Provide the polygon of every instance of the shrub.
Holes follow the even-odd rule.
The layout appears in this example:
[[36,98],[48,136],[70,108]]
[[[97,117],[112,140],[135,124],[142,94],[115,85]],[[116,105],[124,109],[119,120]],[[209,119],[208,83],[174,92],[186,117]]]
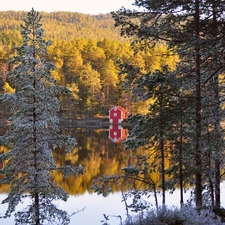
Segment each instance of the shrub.
[[220,218],[217,217],[212,211],[208,210],[201,210],[199,213],[196,209],[184,207],[180,209],[176,208],[172,208],[162,207],[164,208],[160,208],[157,212],[154,210],[149,211],[144,214],[145,213],[138,214],[137,216],[130,218],[125,221],[124,225],[178,225],[220,225],[225,224],[221,222]]

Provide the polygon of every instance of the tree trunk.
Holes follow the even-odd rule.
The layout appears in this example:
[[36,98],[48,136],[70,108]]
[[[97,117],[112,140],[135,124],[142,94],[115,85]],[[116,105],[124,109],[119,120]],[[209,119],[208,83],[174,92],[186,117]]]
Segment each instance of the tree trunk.
[[[213,169],[211,161],[212,161],[212,151],[211,147],[208,150],[207,154],[208,164],[208,175],[209,185],[211,201],[211,205],[214,207],[215,202],[214,199],[214,186],[212,178],[212,173]],[[209,123],[207,120],[207,132],[208,146],[210,146],[212,145],[211,140],[209,127]]]
[[200,22],[199,0],[195,0],[195,36],[196,40],[195,49],[195,63],[196,83],[196,131],[195,138],[196,142],[195,147],[195,161],[196,165],[195,172],[195,195],[196,207],[198,208],[202,206],[202,174],[201,149],[200,145],[201,131],[201,84],[200,80],[201,76],[200,69],[200,49],[198,41],[199,40],[200,26],[199,22]]
[[165,206],[165,193],[166,189],[165,184],[165,164],[164,160],[165,162],[164,155],[164,131],[163,126],[164,128],[163,119],[163,94],[161,89],[160,98],[160,143],[161,159],[161,171],[162,187],[162,205]]
[[[38,153],[37,144],[37,133],[36,124],[37,120],[36,107],[34,107],[33,110],[33,116],[32,114],[33,120],[33,149],[34,165],[34,169],[36,173],[34,179],[35,183],[38,184],[38,179],[37,175],[38,167],[38,161],[37,157]],[[35,211],[35,225],[40,225],[40,217],[39,200],[39,194],[37,190],[35,189],[34,197]],[[36,77],[34,76],[33,83],[33,87],[35,91],[36,89]],[[37,101],[35,94],[35,92],[33,96],[33,100],[34,106]],[[33,56],[35,59],[35,50],[34,48]],[[35,37],[35,33],[33,30],[33,37]],[[34,71],[35,64],[32,69],[34,73],[35,69]]]
[[40,225],[40,219],[39,204],[39,196],[37,192],[35,195],[35,217],[36,215],[35,221],[35,225]]
[[183,167],[182,169],[183,165],[183,159],[182,161],[183,157],[183,122],[182,113],[181,111],[181,116],[180,127],[181,131],[180,129],[180,139],[179,156],[179,173],[180,177],[179,175],[180,185],[180,204],[182,208],[184,202],[183,197]]
[[[216,75],[214,80],[215,100],[216,103],[215,108],[216,106],[215,113],[216,111],[215,119],[216,117],[215,122],[214,127],[215,125],[216,144],[215,153],[216,157],[215,162],[215,206],[219,208],[220,208],[221,199],[220,196],[220,181],[221,173],[220,169],[221,165],[220,159],[221,153],[221,149],[220,144],[221,140],[220,129],[220,120],[221,122],[220,113],[220,108],[219,89],[219,82],[218,75]],[[214,1],[213,4],[213,34],[217,36],[217,31],[216,27],[217,25],[216,4],[215,6],[216,1]]]
[[[220,167],[221,162],[220,161],[221,150],[220,145],[220,119],[219,115],[216,115],[215,124],[216,145],[215,152],[216,157],[215,162],[215,206],[219,208],[220,208],[221,199],[220,194],[220,178],[221,176]],[[216,110],[215,112],[219,114],[220,113],[219,98],[219,92],[218,75],[215,80],[215,94],[216,106]]]

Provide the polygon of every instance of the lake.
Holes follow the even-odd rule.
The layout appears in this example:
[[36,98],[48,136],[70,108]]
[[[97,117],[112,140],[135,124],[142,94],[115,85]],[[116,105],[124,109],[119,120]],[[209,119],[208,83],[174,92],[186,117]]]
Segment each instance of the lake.
[[[61,174],[57,174],[55,178],[56,182],[66,190],[70,197],[67,202],[57,202],[56,204],[61,208],[71,213],[75,211],[80,211],[71,218],[71,224],[102,224],[101,222],[104,218],[103,214],[110,215],[110,224],[120,224],[120,219],[118,215],[125,219],[126,217],[124,203],[121,203],[121,195],[118,189],[115,188],[115,192],[104,198],[104,197],[93,192],[90,188],[93,179],[104,174],[111,174],[118,173],[122,167],[125,167],[130,160],[131,156],[130,152],[124,152],[124,146],[120,143],[124,137],[125,132],[121,132],[123,138],[119,138],[119,130],[113,132],[114,137],[109,137],[110,129],[90,129],[74,127],[63,127],[61,130],[63,134],[68,134],[72,137],[76,138],[78,143],[77,145],[71,154],[65,154],[61,149],[57,149],[53,156],[55,156],[57,165],[61,165],[68,163],[75,165],[83,164],[85,171],[84,175],[77,178],[69,177],[67,179],[63,179]],[[7,192],[9,191],[9,187],[5,186],[0,186],[0,202],[7,197]],[[0,219],[0,224],[14,225],[14,221],[13,217],[8,219]],[[0,215],[3,215],[6,209],[7,205],[0,205]],[[18,208],[19,210],[23,207],[21,204]],[[5,132],[2,129],[1,134]],[[27,204],[24,201],[24,207]]]
[[[121,192],[116,192],[106,197],[100,196],[102,195],[92,194],[87,192],[81,195],[70,195],[70,196],[67,202],[62,202],[56,203],[60,208],[65,210],[70,213],[74,211],[80,211],[75,215],[71,217],[70,225],[99,225],[104,224],[100,221],[104,220],[103,213],[110,217],[108,221],[110,225],[120,225],[120,220],[119,216],[121,216],[123,222],[126,218],[125,204],[121,201]],[[175,191],[174,195],[167,193],[167,204],[170,206],[179,206],[179,192]],[[14,225],[13,217],[6,219],[0,219],[0,224]],[[1,214],[5,211],[6,207],[5,205],[0,205],[0,212]],[[0,202],[8,195],[5,194],[0,194]],[[154,198],[148,200],[154,202]],[[17,208],[21,209],[22,207],[21,205]],[[159,195],[159,203],[161,199]],[[135,215],[133,212],[131,215]]]
[[[99,225],[103,224],[104,214],[110,217],[108,223],[111,225],[119,225],[121,221],[120,216],[123,222],[126,218],[125,202],[121,202],[122,196],[119,188],[115,187],[113,188],[114,192],[108,196],[104,197],[93,192],[90,188],[93,179],[94,179],[105,174],[107,175],[119,173],[122,168],[129,164],[132,160],[131,152],[125,152],[123,144],[120,143],[121,139],[118,139],[118,131],[111,132],[115,137],[109,137],[110,129],[89,129],[73,127],[63,127],[62,132],[76,138],[78,143],[76,147],[70,155],[64,154],[62,150],[58,149],[54,154],[57,165],[62,165],[66,163],[77,165],[82,164],[85,169],[84,175],[77,178],[69,177],[67,179],[63,179],[61,174],[57,174],[55,178],[56,182],[66,190],[70,197],[67,202],[56,202],[59,208],[66,210],[70,213],[75,212],[79,212],[71,217],[71,225]],[[166,193],[166,204],[170,206],[179,206],[179,190],[176,190],[173,195]],[[1,185],[0,190],[0,202],[6,197],[9,190],[9,188]],[[13,217],[8,219],[0,219],[0,224],[14,225],[14,221]],[[6,209],[7,205],[0,205],[0,214],[3,215]],[[222,207],[224,202],[225,197],[222,192]],[[154,204],[154,199],[150,197],[148,200]],[[187,192],[184,200],[187,200],[189,193]],[[159,203],[161,203],[161,199],[159,194],[158,199]],[[19,205],[18,209],[22,209],[23,205]],[[123,139],[124,137],[125,131],[123,131]],[[25,201],[24,206],[26,205]]]

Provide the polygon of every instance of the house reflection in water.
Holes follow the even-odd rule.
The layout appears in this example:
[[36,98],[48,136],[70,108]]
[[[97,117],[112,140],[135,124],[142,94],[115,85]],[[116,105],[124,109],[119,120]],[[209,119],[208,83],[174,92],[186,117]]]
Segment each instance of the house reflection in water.
[[116,124],[112,124],[111,126],[110,124],[109,131],[109,137],[112,141],[116,143],[120,143],[122,141],[126,139],[128,131],[120,125]]
[[127,129],[124,129],[121,124],[127,117],[127,113],[126,109],[121,106],[113,106],[109,111],[109,120],[110,124],[109,131],[109,138],[114,142],[119,143],[124,140],[126,139],[127,135]]

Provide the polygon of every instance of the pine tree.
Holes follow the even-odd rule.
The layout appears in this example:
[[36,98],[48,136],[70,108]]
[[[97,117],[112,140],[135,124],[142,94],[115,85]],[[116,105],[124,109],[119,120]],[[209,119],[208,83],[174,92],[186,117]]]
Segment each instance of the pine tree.
[[[188,139],[190,143],[196,143],[192,146],[192,159],[195,163],[194,167],[195,171],[195,201],[197,207],[201,207],[203,203],[203,188],[208,181],[204,179],[209,176],[209,171],[206,170],[204,156],[209,153],[205,137],[207,131],[206,120],[210,121],[210,129],[214,130],[216,140],[210,139],[214,144],[213,153],[210,162],[214,161],[211,165],[211,171],[216,180],[215,195],[217,196],[216,205],[220,206],[219,185],[221,172],[222,136],[220,127],[221,117],[221,103],[223,100],[223,93],[221,90],[221,83],[218,83],[218,77],[225,71],[223,54],[224,50],[223,42],[224,38],[224,26],[225,22],[223,16],[224,0],[201,1],[199,0],[187,1],[159,0],[161,1],[147,0],[136,0],[134,5],[145,8],[141,12],[122,9],[112,14],[114,18],[117,26],[121,26],[121,33],[126,36],[133,37],[134,42],[142,43],[143,47],[154,45],[159,42],[166,42],[169,47],[174,53],[179,55],[180,61],[176,71],[178,77],[182,74],[188,82],[182,86],[183,90],[189,92],[195,105],[194,117],[189,115],[189,118],[194,126],[190,126],[194,134],[191,141]],[[209,101],[211,95],[215,95],[211,106],[204,103]],[[214,105],[214,109],[212,111],[212,105]],[[209,116],[209,111],[213,112]]]
[[33,8],[24,21],[25,25],[21,25],[21,34],[23,38],[23,42],[21,46],[16,48],[18,53],[10,63],[12,70],[8,73],[8,77],[16,88],[15,93],[2,95],[2,101],[10,104],[12,112],[11,123],[6,133],[1,139],[2,144],[8,146],[11,150],[0,155],[0,160],[7,163],[1,171],[3,177],[0,181],[1,184],[10,184],[10,192],[7,198],[1,203],[8,203],[8,208],[4,217],[9,217],[16,210],[15,207],[26,198],[30,198],[30,204],[23,210],[15,213],[15,224],[33,224],[37,225],[44,224],[69,224],[70,219],[67,212],[59,209],[53,204],[53,200],[67,200],[68,196],[64,190],[54,182],[53,172],[57,170],[62,172],[66,176],[72,174],[76,176],[83,173],[83,167],[79,166],[73,168],[69,166],[57,167],[54,160],[52,152],[57,146],[65,146],[68,153],[72,150],[76,144],[76,140],[67,136],[60,135],[58,126],[59,120],[57,116],[60,106],[57,96],[61,93],[68,92],[66,88],[57,85],[51,73],[56,68],[53,64],[46,61],[47,51],[50,41],[44,41],[43,36],[44,32],[42,28],[41,17]]

